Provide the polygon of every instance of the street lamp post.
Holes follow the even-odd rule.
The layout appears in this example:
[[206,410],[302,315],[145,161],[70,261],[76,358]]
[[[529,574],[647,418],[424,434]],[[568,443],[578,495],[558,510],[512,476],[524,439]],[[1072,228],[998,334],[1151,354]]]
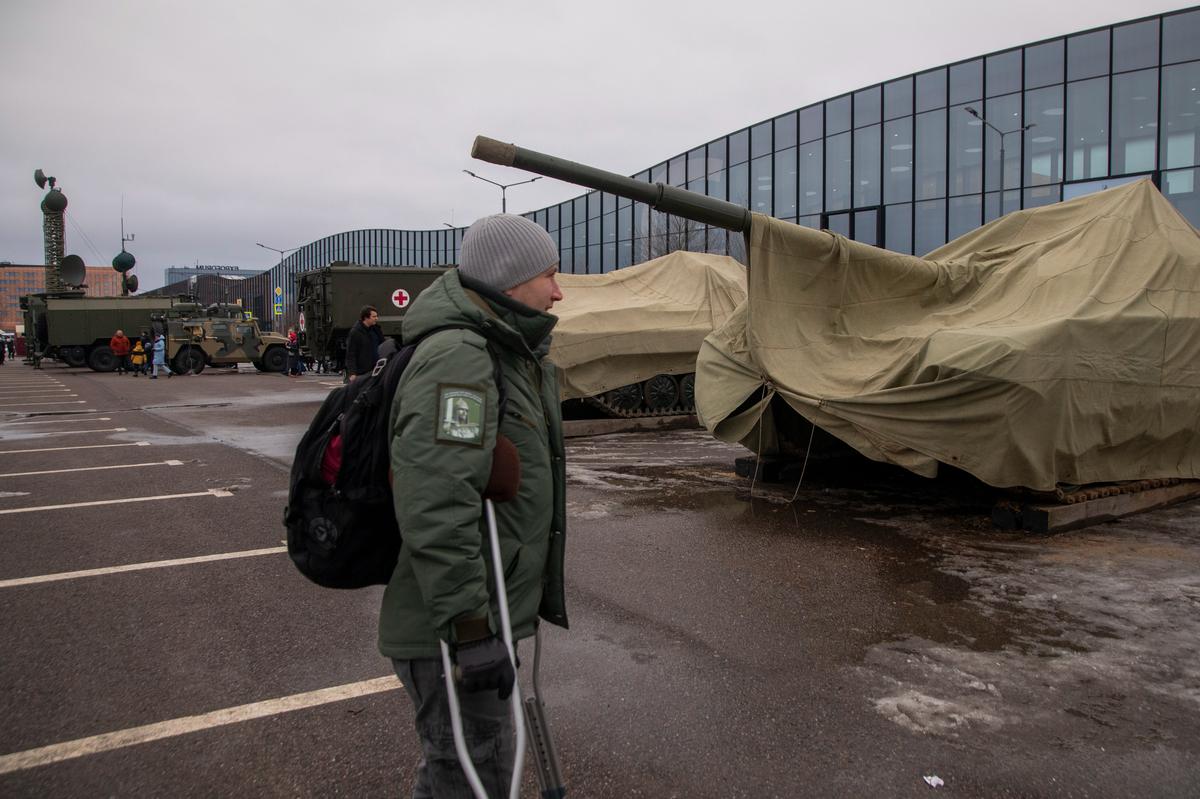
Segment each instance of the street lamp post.
[[502,213],[506,213],[506,192],[507,188],[532,182],[541,179],[542,175],[530,179],[508,184],[502,184],[484,177],[480,176],[469,170],[464,169],[463,172],[475,178],[499,187],[502,192]]
[[1036,123],[1028,123],[1022,127],[1007,131],[1002,131],[983,117],[975,108],[968,106],[964,110],[1000,136],[1000,214],[1003,215],[1006,167],[1005,158],[1005,137],[1012,134],[1022,133],[1034,127]]

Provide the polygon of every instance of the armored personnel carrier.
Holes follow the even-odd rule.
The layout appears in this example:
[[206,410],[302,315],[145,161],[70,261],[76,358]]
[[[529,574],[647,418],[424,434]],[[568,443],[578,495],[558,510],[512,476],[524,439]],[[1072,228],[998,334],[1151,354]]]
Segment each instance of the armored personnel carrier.
[[166,329],[167,343],[166,357],[175,372],[199,374],[207,366],[233,366],[239,363],[251,363],[261,372],[283,372],[287,365],[287,338],[280,334],[262,331],[256,319],[244,313],[242,307],[235,304],[213,304],[204,308],[194,303],[179,303],[167,312],[155,315],[152,319]]

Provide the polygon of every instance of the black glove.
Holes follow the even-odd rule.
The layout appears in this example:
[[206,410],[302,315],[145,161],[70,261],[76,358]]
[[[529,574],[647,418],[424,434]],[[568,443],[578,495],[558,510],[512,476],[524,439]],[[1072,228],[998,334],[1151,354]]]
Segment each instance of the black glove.
[[511,694],[515,678],[515,672],[504,642],[495,636],[488,637],[457,646],[455,674],[465,692],[475,692],[497,688],[498,699],[507,700]]

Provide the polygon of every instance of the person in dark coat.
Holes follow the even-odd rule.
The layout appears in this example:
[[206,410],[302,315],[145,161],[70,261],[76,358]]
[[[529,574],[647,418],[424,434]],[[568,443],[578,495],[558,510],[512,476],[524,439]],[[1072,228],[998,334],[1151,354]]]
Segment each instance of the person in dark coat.
[[378,327],[378,312],[376,308],[368,305],[361,308],[359,320],[349,331],[346,341],[346,373],[348,381],[352,381],[361,375],[370,374],[378,358],[378,349],[384,338],[382,332]]

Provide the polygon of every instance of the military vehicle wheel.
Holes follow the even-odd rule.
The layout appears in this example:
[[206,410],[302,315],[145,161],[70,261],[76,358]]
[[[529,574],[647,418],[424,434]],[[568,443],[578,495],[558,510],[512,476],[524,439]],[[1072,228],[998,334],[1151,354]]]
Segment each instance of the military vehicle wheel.
[[99,372],[111,372],[117,367],[117,359],[107,345],[102,345],[93,348],[87,355],[87,365],[93,370]]
[[184,347],[178,352],[173,360],[173,370],[181,374],[191,373],[198,374],[205,370],[206,360],[203,350],[195,347]]
[[82,346],[72,346],[59,349],[59,357],[67,366],[74,367],[81,367],[87,364],[86,352]]
[[631,384],[611,390],[604,395],[605,403],[611,407],[620,411],[636,411],[642,404],[642,392],[639,384]]
[[695,373],[690,373],[683,376],[680,381],[680,388],[681,404],[690,409],[695,407]]
[[283,373],[287,366],[287,354],[286,349],[282,346],[276,345],[268,348],[261,359],[263,371]]
[[251,361],[256,370],[261,372],[266,370],[261,359],[256,359]]
[[653,411],[663,411],[675,407],[679,401],[679,387],[674,377],[670,375],[660,374],[646,381],[643,390],[645,404]]

